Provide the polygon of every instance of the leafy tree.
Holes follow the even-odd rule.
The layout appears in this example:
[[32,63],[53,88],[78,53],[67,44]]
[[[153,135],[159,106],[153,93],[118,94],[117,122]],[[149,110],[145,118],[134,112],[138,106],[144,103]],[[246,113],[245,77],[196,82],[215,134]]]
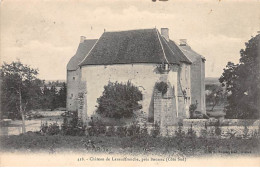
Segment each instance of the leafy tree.
[[62,87],[59,91],[58,96],[59,107],[66,107],[66,99],[67,89],[66,84],[67,83],[63,82]]
[[226,102],[227,92],[223,89],[224,88],[218,85],[212,85],[208,87],[208,88],[212,89],[210,90],[211,92],[207,95],[206,96],[206,102],[212,106],[211,111],[213,111],[216,105],[223,104]]
[[22,64],[20,61],[16,61],[9,64],[5,63],[1,66],[2,70],[1,71],[2,84],[1,91],[1,106],[3,114],[7,115],[11,118],[22,118],[23,125],[22,128],[23,134],[25,131],[25,118],[24,113],[39,106],[39,101],[38,99],[41,94],[40,85],[43,83],[37,78],[38,70]]
[[235,64],[231,62],[228,63],[222,75],[219,80],[226,89],[229,95],[227,97],[228,104],[226,107],[226,118],[231,118],[252,119],[259,118],[259,107],[260,109],[259,103],[260,85],[259,64],[260,56],[259,52],[260,48],[260,34],[253,37],[245,44],[246,48],[241,50],[240,53],[241,58],[239,63]]
[[129,81],[125,84],[116,82],[114,83],[110,82],[104,87],[104,91],[102,96],[101,97],[97,99],[98,104],[97,113],[101,114],[107,117],[120,118],[125,117],[129,117],[133,116],[135,110],[141,109],[141,105],[138,104],[138,101],[142,100],[142,95],[141,91],[130,82]]

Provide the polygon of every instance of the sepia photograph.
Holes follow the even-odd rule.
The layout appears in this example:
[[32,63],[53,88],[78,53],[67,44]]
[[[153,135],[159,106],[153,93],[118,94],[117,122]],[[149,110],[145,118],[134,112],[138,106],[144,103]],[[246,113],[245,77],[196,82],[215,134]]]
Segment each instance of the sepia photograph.
[[260,167],[260,9],[260,0],[254,0],[94,0],[0,0],[0,167],[21,167],[39,166],[120,167],[184,167],[199,166],[203,167],[244,166]]

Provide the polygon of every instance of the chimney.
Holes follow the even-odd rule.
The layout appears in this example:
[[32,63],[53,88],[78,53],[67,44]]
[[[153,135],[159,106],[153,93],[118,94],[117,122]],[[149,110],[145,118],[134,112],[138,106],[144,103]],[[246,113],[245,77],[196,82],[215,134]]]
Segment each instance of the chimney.
[[178,45],[182,46],[186,46],[187,44],[187,39],[180,39],[180,44]]
[[81,36],[80,39],[80,43],[83,43],[86,39],[86,37],[85,36]]
[[169,29],[167,28],[161,28],[161,34],[168,42],[169,40]]

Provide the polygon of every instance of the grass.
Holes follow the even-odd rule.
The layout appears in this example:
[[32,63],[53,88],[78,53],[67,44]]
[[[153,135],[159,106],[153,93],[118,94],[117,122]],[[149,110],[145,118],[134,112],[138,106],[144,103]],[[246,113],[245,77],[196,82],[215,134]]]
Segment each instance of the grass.
[[[155,154],[157,155],[169,153],[181,153],[187,155],[195,155],[220,154],[244,154],[259,155],[259,139],[219,139],[211,138],[213,139],[197,138],[181,138],[173,137],[169,138],[163,137],[158,137],[154,138],[150,136],[138,137],[122,137],[122,138],[115,136],[111,137],[103,136],[67,136],[57,135],[51,136],[43,135],[31,132],[31,133],[14,136],[1,136],[1,147],[0,151],[9,152],[51,152],[49,153],[58,152],[95,152],[106,153],[127,154],[131,153],[142,154]],[[94,147],[87,147],[86,144],[89,140],[92,141]]]

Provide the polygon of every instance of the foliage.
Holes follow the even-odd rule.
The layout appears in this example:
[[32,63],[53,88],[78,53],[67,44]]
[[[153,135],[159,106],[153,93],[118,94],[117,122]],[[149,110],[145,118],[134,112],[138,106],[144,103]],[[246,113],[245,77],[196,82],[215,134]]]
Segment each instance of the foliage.
[[187,136],[188,138],[192,138],[192,139],[196,138],[196,132],[193,130],[192,125],[191,123],[191,127],[188,129]]
[[251,119],[258,119],[260,113],[259,108],[260,90],[259,59],[260,61],[259,50],[260,34],[253,37],[245,44],[246,48],[241,50],[240,53],[241,58],[239,64],[235,64],[231,62],[228,63],[222,75],[219,80],[226,89],[229,94],[227,97],[228,104],[226,107],[226,118]]
[[97,135],[95,136],[97,136],[101,134],[105,134],[106,132],[106,124],[102,121],[100,119],[94,120],[92,119],[90,123],[89,121],[89,125],[90,127],[88,129],[88,134],[91,136]]
[[204,129],[201,129],[200,134],[202,138],[207,138],[208,134],[207,129],[207,125],[205,121],[205,124]]
[[3,114],[8,115],[8,118],[12,118],[12,119],[16,118],[20,119],[22,114],[30,110],[34,109],[39,108],[40,101],[38,99],[41,94],[40,86],[43,82],[37,78],[38,70],[34,69],[27,65],[22,64],[20,61],[16,61],[9,64],[5,63],[1,66],[2,70],[1,71],[1,78],[2,82],[1,91],[1,110]]
[[244,124],[243,137],[244,138],[248,138],[249,136],[249,130],[247,126],[245,125]]
[[159,122],[155,122],[153,125],[153,127],[151,131],[151,136],[155,138],[156,137],[160,135],[160,123]]
[[[46,135],[44,136],[37,133],[18,135],[1,136],[1,145],[0,150],[7,152],[13,151],[34,152],[39,153],[39,151],[50,151],[52,145],[54,150],[58,149],[57,152],[66,149],[79,152],[86,152],[86,148],[83,141],[81,136],[66,136],[60,135],[50,136]],[[109,149],[113,148],[115,154],[136,153],[144,152],[146,154],[165,154],[165,148],[168,147],[170,153],[175,153],[178,148],[177,140],[175,136],[171,138],[170,143],[168,142],[169,138],[160,137],[154,138],[149,136],[145,138],[120,137],[92,136],[87,137],[83,137],[87,141],[92,141],[97,146],[102,144],[102,148]],[[239,153],[243,153],[249,151],[255,154],[259,154],[259,139],[254,138],[246,139],[218,139],[210,138],[206,140],[202,138],[199,138],[195,140],[188,138],[183,138],[182,147],[182,153],[188,156],[190,155],[199,154],[217,153],[225,151],[229,151],[230,149]],[[192,143],[192,145],[195,146],[192,153],[190,147]],[[121,147],[125,150],[120,150]],[[99,151],[92,151],[95,152],[101,152]]]
[[183,125],[180,121],[178,124],[178,128],[176,132],[175,130],[175,135],[177,138],[181,138],[185,137],[185,132],[183,130]]
[[[62,83],[61,88],[58,92],[56,88],[58,86],[54,85],[49,85],[53,83],[48,83],[50,84],[44,84],[41,96],[40,98],[41,102],[41,108],[44,109],[49,109],[53,110],[60,107],[66,107],[66,97],[67,91],[66,84],[64,83]],[[53,84],[57,84],[57,81],[56,83]],[[61,84],[57,85],[60,86],[60,85]]]
[[[39,109],[54,109],[60,107],[66,107],[66,84],[63,82],[62,87],[58,93],[55,85],[52,85],[50,89],[45,85],[45,81],[41,80],[37,78],[38,73],[38,69],[31,68],[30,66],[22,64],[19,60],[8,64],[4,62],[1,68],[1,93],[0,91],[1,97],[1,110],[3,115],[7,115],[7,118],[15,119],[21,119],[22,114],[27,114],[30,110]],[[40,88],[43,86],[43,89]],[[54,84],[58,83],[53,83]]]
[[196,100],[196,103],[192,104],[189,106],[190,118],[192,119],[194,117],[194,113],[197,108],[198,103]]
[[158,91],[162,93],[163,96],[167,91],[168,88],[168,84],[166,82],[160,81],[162,82],[157,82],[155,85],[155,87]]
[[210,89],[210,93],[206,95],[206,102],[207,104],[212,106],[211,111],[213,111],[216,105],[224,104],[226,102],[227,94],[227,93],[224,88],[218,85],[211,85],[207,87],[209,88],[207,89]]
[[86,125],[83,122],[78,116],[77,113],[73,113],[72,116],[72,118],[69,122],[66,116],[65,118],[64,116],[63,123],[61,126],[61,131],[63,135],[80,136],[84,136],[85,134],[86,129]]
[[148,131],[147,125],[146,122],[142,128],[141,127],[140,135],[141,137],[145,137],[149,136]]
[[102,96],[97,99],[98,104],[97,113],[98,113],[107,117],[111,117],[119,119],[123,117],[131,117],[134,115],[134,111],[140,109],[141,109],[141,105],[138,104],[138,101],[142,100],[142,95],[141,91],[129,81],[125,84],[116,82],[114,83],[110,82],[104,87],[104,91]]
[[106,136],[115,136],[116,133],[115,132],[116,130],[114,126],[109,126],[106,132]]
[[222,135],[221,134],[220,122],[219,119],[215,125],[215,134],[218,136]]
[[140,132],[140,127],[137,122],[133,122],[127,129],[127,136],[138,136]]
[[121,126],[117,127],[116,131],[116,135],[119,137],[126,137],[127,135],[127,127],[126,127]]
[[40,132],[44,133],[42,134],[53,135],[58,135],[60,132],[60,128],[57,122],[53,123],[52,123],[48,125],[47,121],[46,123],[42,123],[40,128]]

